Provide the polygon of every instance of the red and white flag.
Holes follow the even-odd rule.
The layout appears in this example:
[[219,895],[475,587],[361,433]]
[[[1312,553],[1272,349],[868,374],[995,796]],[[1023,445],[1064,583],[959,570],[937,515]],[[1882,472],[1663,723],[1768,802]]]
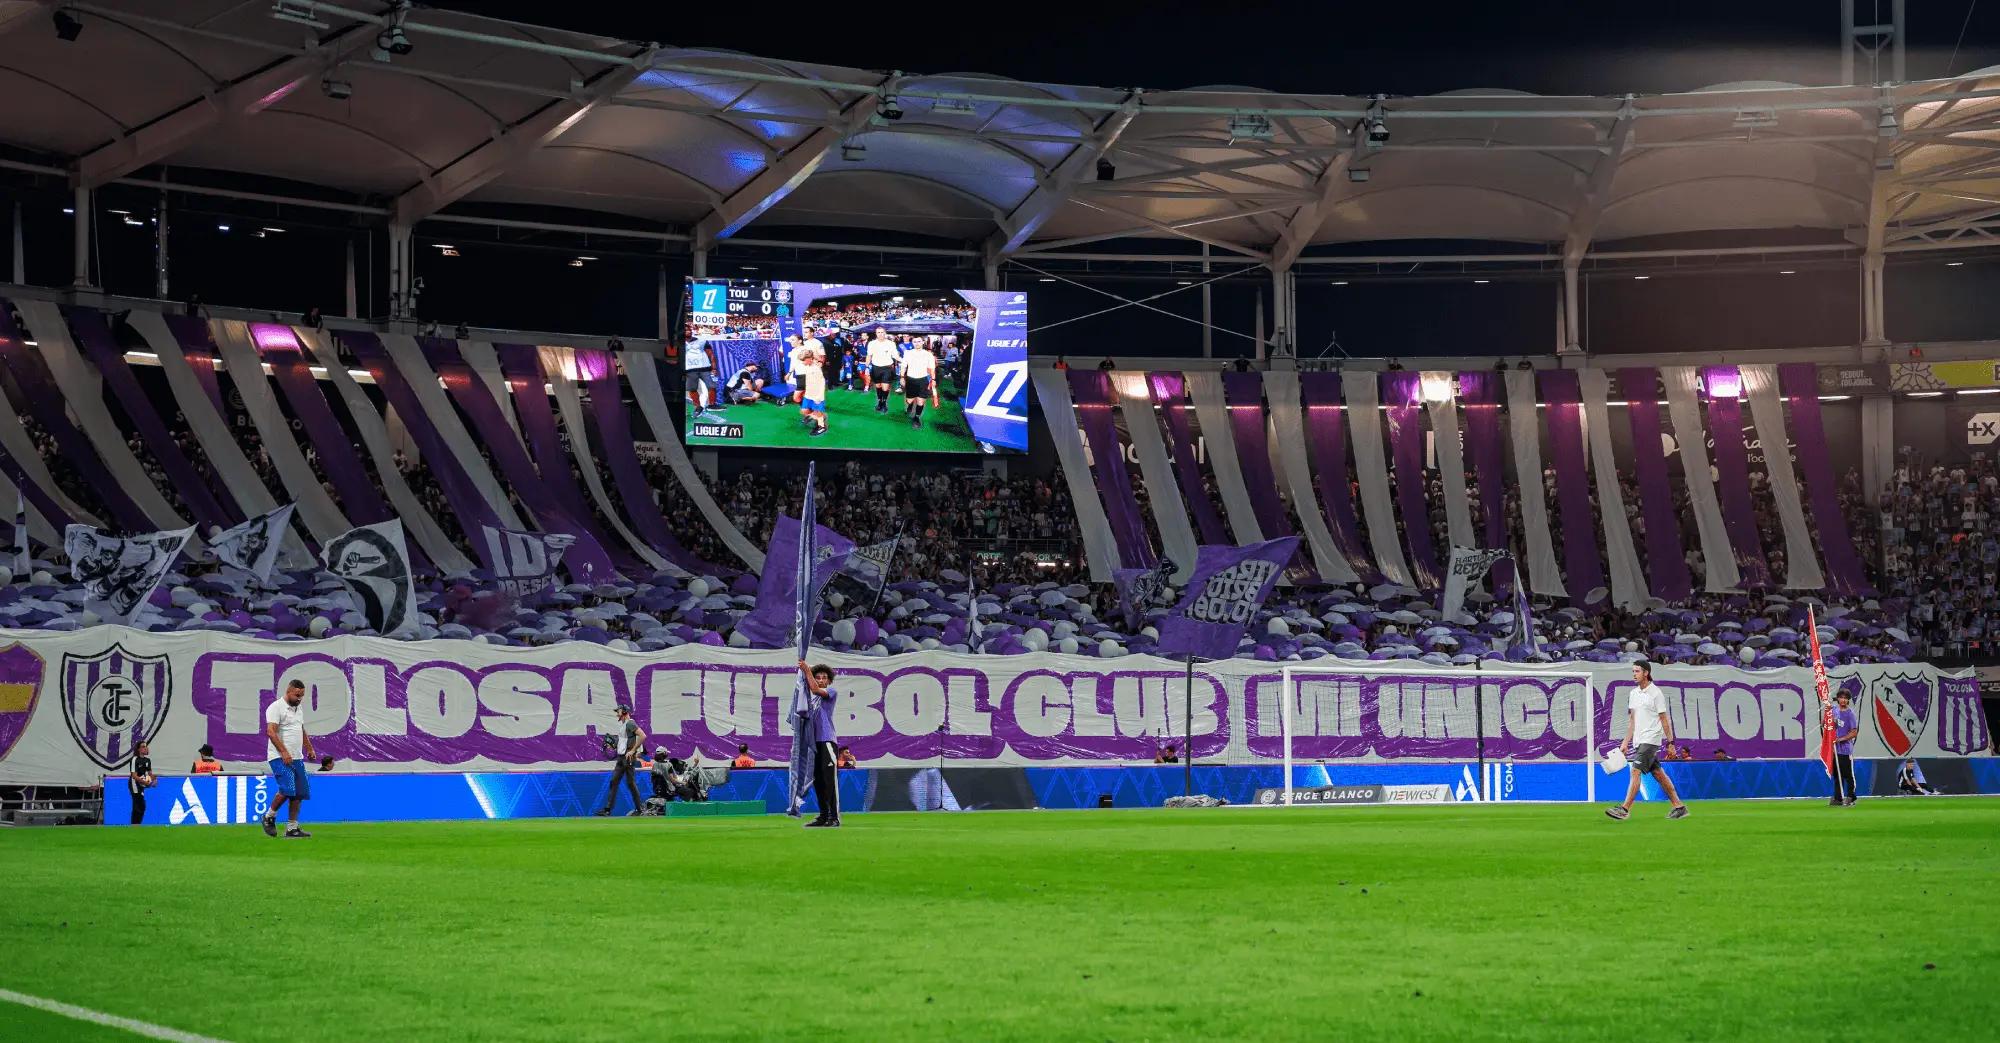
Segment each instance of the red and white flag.
[[1821,710],[1821,732],[1819,758],[1829,778],[1834,774],[1834,747],[1835,725],[1829,682],[1823,660],[1814,610],[1808,605],[1808,626],[1816,692]]

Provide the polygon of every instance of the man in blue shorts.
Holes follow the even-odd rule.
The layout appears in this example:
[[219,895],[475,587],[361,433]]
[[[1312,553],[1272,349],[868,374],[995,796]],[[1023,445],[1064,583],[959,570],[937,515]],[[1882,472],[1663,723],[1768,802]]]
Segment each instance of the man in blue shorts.
[[312,835],[299,827],[299,806],[310,797],[306,763],[315,756],[312,744],[304,729],[302,704],[305,693],[304,683],[295,679],[289,682],[282,697],[272,703],[265,713],[268,762],[279,794],[262,820],[262,827],[267,836],[277,836],[276,819],[278,811],[289,803],[288,825],[284,835],[288,838],[306,838]]

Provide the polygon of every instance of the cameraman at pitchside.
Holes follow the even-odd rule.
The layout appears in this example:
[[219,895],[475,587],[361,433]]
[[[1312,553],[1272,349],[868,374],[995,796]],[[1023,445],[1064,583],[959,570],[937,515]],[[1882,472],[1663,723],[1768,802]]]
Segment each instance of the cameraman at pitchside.
[[1685,818],[1689,813],[1660,762],[1660,750],[1674,741],[1664,693],[1653,683],[1651,662],[1641,660],[1633,664],[1633,679],[1637,686],[1628,698],[1630,721],[1627,738],[1620,747],[1631,766],[1628,794],[1622,803],[1606,809],[1607,816],[1616,820],[1626,820],[1639,793],[1642,775],[1651,774],[1673,805],[1667,817],[1671,819]]

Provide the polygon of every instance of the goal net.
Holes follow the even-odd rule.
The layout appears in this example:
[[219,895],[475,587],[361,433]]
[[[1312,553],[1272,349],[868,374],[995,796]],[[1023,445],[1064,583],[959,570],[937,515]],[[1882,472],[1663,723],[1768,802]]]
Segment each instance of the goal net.
[[[1457,777],[1473,799],[1487,800],[1497,766],[1534,762],[1573,763],[1582,775],[1584,799],[1595,800],[1595,689],[1591,673],[1574,667],[1504,664],[1451,668],[1392,665],[1341,664],[1284,666],[1278,694],[1280,793],[1259,795],[1259,802],[1279,806],[1333,803],[1419,802],[1460,797],[1439,795],[1438,782],[1414,783],[1410,779]],[[1427,771],[1409,771],[1395,765],[1432,764]]]

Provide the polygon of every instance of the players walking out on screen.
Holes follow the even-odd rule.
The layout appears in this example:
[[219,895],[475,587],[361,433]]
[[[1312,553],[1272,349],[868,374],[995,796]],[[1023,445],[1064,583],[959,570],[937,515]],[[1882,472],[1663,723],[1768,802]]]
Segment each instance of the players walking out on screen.
[[902,369],[906,410],[912,428],[922,427],[922,417],[926,397],[934,408],[939,404],[936,378],[937,358],[922,341],[917,341],[903,356]]
[[892,382],[896,379],[900,355],[896,345],[882,327],[877,327],[867,345],[866,356],[870,383],[876,393],[877,401],[876,412],[887,414]]
[[149,744],[141,740],[136,746],[128,780],[131,803],[130,823],[136,825],[142,822],[146,807],[144,792],[155,785],[157,780],[150,758]]
[[802,676],[813,698],[810,720],[814,753],[814,792],[819,811],[818,817],[804,825],[808,827],[840,827],[840,808],[836,774],[838,761],[837,738],[831,710],[837,694],[831,686],[834,676],[832,669],[824,664],[809,666],[801,659],[798,664]]
[[715,399],[715,388],[713,360],[706,346],[706,338],[698,338],[688,344],[685,350],[685,365],[689,398],[697,409],[696,418],[713,418],[710,408]]
[[631,717],[630,707],[620,704],[615,711],[617,723],[612,734],[612,748],[615,755],[613,772],[610,779],[604,804],[595,814],[600,817],[609,815],[616,799],[619,781],[623,780],[632,801],[632,810],[627,812],[628,816],[640,815],[642,805],[636,783],[636,773],[642,751],[645,734]]
[[260,824],[267,836],[276,836],[276,817],[279,810],[289,808],[285,834],[286,838],[306,838],[312,835],[299,827],[300,806],[311,796],[306,764],[314,755],[312,743],[305,731],[302,704],[305,693],[304,683],[296,679],[289,682],[282,696],[266,710],[267,758],[278,795]]
[[1853,741],[1858,731],[1858,717],[1851,708],[1850,694],[1844,689],[1837,694],[1837,708],[1833,713],[1835,734],[1834,755],[1834,778],[1835,792],[1829,803],[1834,806],[1853,806],[1856,802],[1856,789],[1852,761]]
[[[785,368],[787,380],[792,384],[792,391],[789,397],[795,403],[799,403],[803,398],[803,374],[807,366],[805,359],[806,354],[805,339],[801,334],[793,334],[787,337],[788,349]],[[805,412],[802,406],[800,415],[803,421]]]
[[1688,811],[1659,761],[1660,748],[1674,741],[1664,694],[1653,682],[1650,663],[1642,660],[1633,664],[1633,677],[1637,686],[1628,699],[1630,722],[1628,735],[1621,748],[1631,764],[1631,773],[1627,796],[1622,804],[1606,809],[1606,814],[1613,819],[1626,820],[1639,793],[1642,775],[1652,775],[1672,803],[1668,819],[1686,818]]
[[803,414],[811,430],[810,435],[816,438],[825,435],[828,429],[826,410],[827,383],[825,350],[818,339],[806,340],[805,366],[802,377],[804,390],[802,401]]

